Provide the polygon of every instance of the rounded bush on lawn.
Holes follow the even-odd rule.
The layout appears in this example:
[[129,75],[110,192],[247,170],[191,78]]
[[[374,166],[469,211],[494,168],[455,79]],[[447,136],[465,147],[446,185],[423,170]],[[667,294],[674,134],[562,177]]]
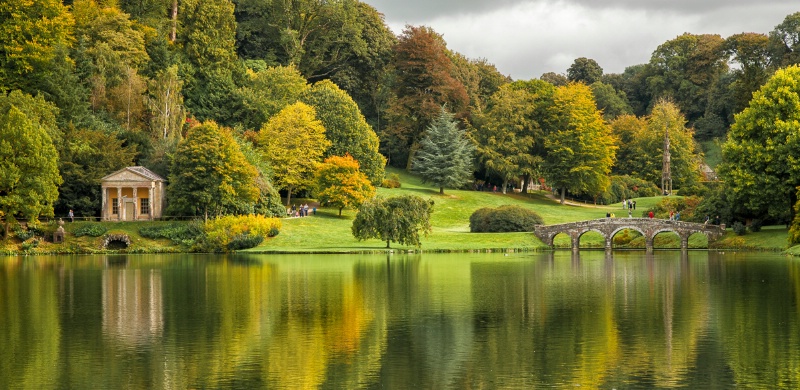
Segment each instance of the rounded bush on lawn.
[[474,212],[470,218],[470,232],[528,232],[533,231],[534,227],[543,223],[542,218],[534,211],[520,206],[512,205],[507,205],[494,208],[483,208]]

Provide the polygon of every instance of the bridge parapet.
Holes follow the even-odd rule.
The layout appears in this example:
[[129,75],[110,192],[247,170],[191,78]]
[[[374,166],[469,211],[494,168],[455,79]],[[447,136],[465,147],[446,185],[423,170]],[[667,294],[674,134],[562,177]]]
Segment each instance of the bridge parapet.
[[599,232],[605,239],[605,248],[608,250],[612,249],[612,240],[615,234],[624,229],[630,229],[638,231],[645,237],[647,250],[652,252],[654,236],[662,232],[674,232],[681,238],[681,249],[688,249],[688,240],[691,235],[698,233],[705,234],[710,243],[723,235],[725,231],[724,225],[720,226],[690,222],[649,218],[602,218],[599,219],[552,225],[539,225],[535,227],[534,234],[546,244],[552,246],[554,237],[558,234],[565,233],[571,237],[572,246],[575,250],[579,248],[579,240],[582,235],[590,231]]

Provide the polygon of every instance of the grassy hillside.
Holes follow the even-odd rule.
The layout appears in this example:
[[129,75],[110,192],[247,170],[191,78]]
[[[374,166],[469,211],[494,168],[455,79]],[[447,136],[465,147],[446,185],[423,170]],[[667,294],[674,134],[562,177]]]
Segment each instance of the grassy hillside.
[[[530,194],[481,192],[456,190],[446,190],[444,195],[439,194],[438,189],[422,183],[418,178],[401,171],[392,171],[400,176],[403,187],[395,189],[379,188],[379,195],[388,197],[412,194],[433,199],[435,204],[431,222],[434,231],[422,240],[422,250],[428,251],[465,250],[525,250],[548,249],[543,243],[531,233],[469,233],[469,216],[479,208],[513,204],[532,209],[542,216],[546,224],[553,224],[601,218],[611,211],[618,217],[627,217],[627,211],[619,204],[606,206],[598,205],[562,205],[550,198],[543,191]],[[340,218],[337,209],[319,209],[317,215],[306,218],[292,218],[284,220],[282,233],[250,251],[263,252],[328,252],[383,251],[386,243],[378,240],[357,241],[349,231],[356,212],[352,210],[345,210]],[[769,228],[760,233],[751,233],[743,237],[736,236],[730,233],[715,246],[725,248],[781,249],[785,247],[786,228]],[[656,246],[667,248],[679,247],[678,235],[662,234],[657,237]],[[643,211],[655,205],[662,197],[637,198],[636,216],[641,216]],[[596,233],[586,233],[581,240],[581,247],[602,247],[602,237]],[[694,235],[690,241],[690,248],[706,248],[709,242],[701,235]],[[554,243],[558,247],[569,247],[569,241],[565,235],[559,235]],[[409,250],[415,248],[402,246],[393,243],[392,248],[398,250]]]
[[[532,209],[542,216],[545,224],[553,224],[601,218],[608,212],[615,213],[617,217],[627,217],[627,211],[618,204],[606,206],[598,205],[562,205],[542,192],[527,194],[446,190],[445,195],[440,195],[438,189],[424,184],[416,177],[401,171],[392,171],[400,176],[402,187],[395,189],[378,188],[379,195],[387,197],[412,194],[432,199],[435,203],[431,221],[433,232],[422,240],[422,251],[517,250],[543,250],[548,248],[531,233],[469,233],[469,216],[480,208],[512,204]],[[256,252],[308,253],[313,252],[346,253],[353,252],[385,252],[385,242],[378,240],[357,241],[351,234],[351,224],[357,212],[345,209],[340,217],[336,208],[321,208],[311,217],[283,219],[280,235],[266,240],[259,246],[247,251]],[[722,239],[712,244],[712,248],[731,249],[781,250],[786,247],[787,230],[783,227],[765,227],[761,232],[738,236],[730,232]],[[184,222],[103,222],[109,233],[124,233],[130,236],[133,244],[125,251],[143,253],[184,251],[188,248],[176,245],[168,240],[149,240],[139,235],[139,227]],[[64,244],[41,243],[27,253],[92,253],[101,251],[102,237],[75,237],[74,232],[86,222],[66,223],[67,236]],[[664,233],[656,237],[656,248],[679,248],[679,240],[676,234]],[[603,239],[599,234],[590,232],[581,237],[581,247],[603,248]],[[638,198],[636,216],[642,216],[643,212],[657,203],[661,197]],[[0,243],[0,252],[10,253],[21,251],[23,245],[17,240],[12,239]],[[701,235],[692,235],[689,248],[708,248],[708,241]],[[563,234],[556,238],[555,247],[569,247],[569,238]],[[631,239],[629,247],[644,248],[644,239],[640,237]],[[417,250],[412,247],[402,246],[392,243],[392,250]],[[615,239],[625,238],[618,234]]]

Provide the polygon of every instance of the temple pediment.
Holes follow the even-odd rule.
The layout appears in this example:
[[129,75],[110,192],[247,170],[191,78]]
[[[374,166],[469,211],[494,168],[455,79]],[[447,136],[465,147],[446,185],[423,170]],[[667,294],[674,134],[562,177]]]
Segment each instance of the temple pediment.
[[138,182],[165,181],[162,177],[146,168],[142,167],[126,167],[102,178],[101,182]]

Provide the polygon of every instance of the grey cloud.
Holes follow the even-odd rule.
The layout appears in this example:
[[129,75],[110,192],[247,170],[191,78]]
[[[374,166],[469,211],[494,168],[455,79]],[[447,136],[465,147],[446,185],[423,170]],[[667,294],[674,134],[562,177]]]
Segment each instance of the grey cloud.
[[[386,16],[387,21],[394,23],[406,23],[417,24],[443,16],[479,14],[483,12],[506,8],[514,5],[526,3],[534,4],[539,3],[557,4],[565,6],[576,5],[593,9],[623,9],[629,11],[666,12],[674,12],[682,14],[695,14],[741,7],[752,6],[756,3],[760,7],[795,5],[800,12],[800,4],[795,0],[760,0],[756,2],[748,0],[595,0],[462,0],[364,0]],[[747,17],[746,14],[739,17]]]

